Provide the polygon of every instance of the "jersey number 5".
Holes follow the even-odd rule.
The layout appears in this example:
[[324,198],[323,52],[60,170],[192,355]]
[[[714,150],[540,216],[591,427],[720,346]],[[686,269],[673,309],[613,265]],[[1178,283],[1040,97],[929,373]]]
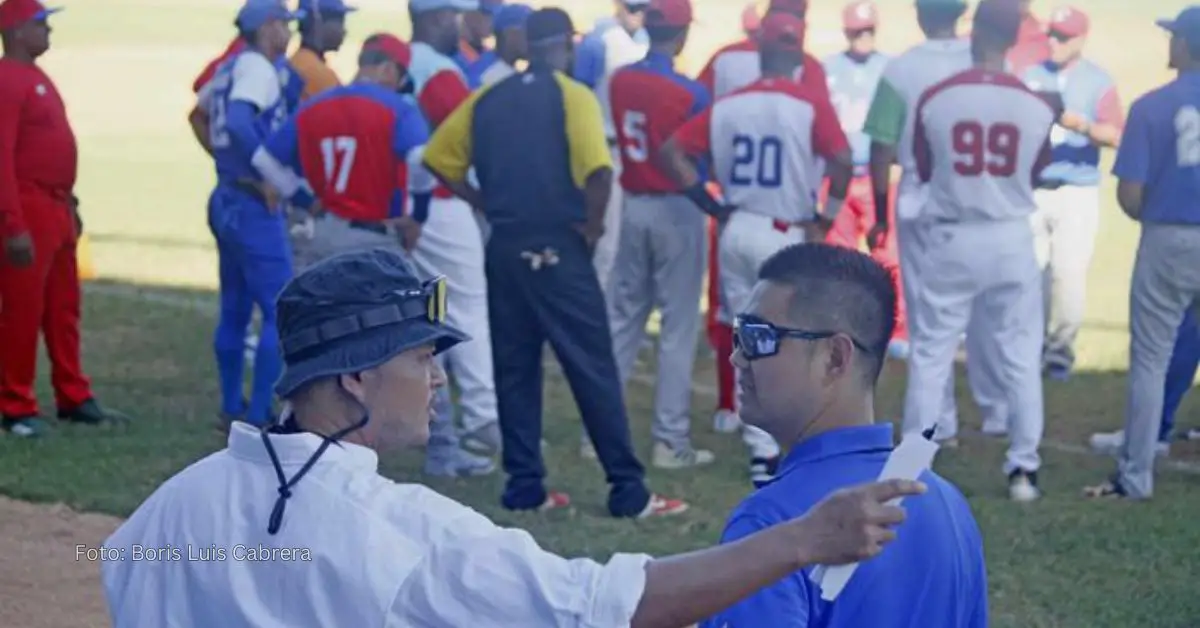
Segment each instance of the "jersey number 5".
[[623,150],[626,157],[634,163],[645,163],[649,158],[649,148],[646,130],[646,123],[647,119],[645,113],[638,111],[630,110],[624,112],[622,122],[622,136],[624,137]]
[[324,137],[320,142],[326,185],[331,186],[336,193],[344,193],[347,187],[354,162],[357,148],[357,139],[350,136]]
[[1010,177],[1015,173],[1017,164],[1020,141],[1020,131],[1017,126],[1007,123],[997,123],[989,126],[973,121],[963,121],[955,124],[951,129],[953,153],[963,158],[954,162],[954,169],[957,174],[964,177],[977,177],[985,173],[995,177]]
[[755,185],[762,188],[778,188],[782,185],[783,145],[779,137],[773,136],[765,136],[757,140],[747,135],[737,135],[733,138],[734,160],[729,179],[730,183],[737,186],[748,186]]

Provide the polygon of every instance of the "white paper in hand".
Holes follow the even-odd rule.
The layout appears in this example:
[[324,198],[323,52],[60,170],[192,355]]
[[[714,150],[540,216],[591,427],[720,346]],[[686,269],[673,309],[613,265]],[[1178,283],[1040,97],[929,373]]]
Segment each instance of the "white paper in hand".
[[[879,476],[879,480],[899,479],[916,480],[925,471],[929,469],[938,450],[938,444],[918,433],[913,433],[904,437],[898,447],[893,450]],[[822,599],[831,602],[838,597],[855,572],[859,564],[853,564],[834,566],[817,566],[812,572],[810,578],[821,590]],[[897,506],[903,499],[898,498],[889,502]]]

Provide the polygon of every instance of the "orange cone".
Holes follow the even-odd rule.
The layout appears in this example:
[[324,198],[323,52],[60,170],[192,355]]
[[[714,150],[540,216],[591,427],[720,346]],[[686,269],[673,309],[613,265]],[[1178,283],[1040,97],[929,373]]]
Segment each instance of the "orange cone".
[[78,274],[81,281],[93,280],[97,277],[97,273],[93,261],[90,249],[90,241],[88,236],[85,232],[79,239],[77,244],[76,255]]

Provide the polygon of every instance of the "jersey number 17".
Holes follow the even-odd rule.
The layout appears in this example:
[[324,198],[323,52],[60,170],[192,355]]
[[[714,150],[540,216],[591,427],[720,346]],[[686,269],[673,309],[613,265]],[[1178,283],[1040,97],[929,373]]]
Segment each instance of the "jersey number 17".
[[352,170],[357,150],[357,138],[350,136],[324,137],[320,142],[326,185],[332,188],[335,192],[340,194],[346,191]]

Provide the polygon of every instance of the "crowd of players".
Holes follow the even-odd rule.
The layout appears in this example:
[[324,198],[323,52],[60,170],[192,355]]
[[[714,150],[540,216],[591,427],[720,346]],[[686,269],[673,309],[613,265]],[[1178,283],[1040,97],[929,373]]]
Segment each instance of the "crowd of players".
[[[579,231],[593,249],[595,278],[602,292],[602,350],[583,348],[569,314],[555,314],[563,339],[549,338],[571,378],[587,428],[580,454],[600,458],[612,482],[622,468],[640,484],[641,468],[632,453],[624,413],[588,401],[630,378],[652,309],[660,310],[652,464],[671,470],[710,463],[714,454],[690,444],[691,385],[701,294],[708,274],[708,336],[716,352],[720,397],[712,428],[742,434],[750,452],[751,478],[757,486],[772,480],[781,459],[781,445],[763,429],[742,421],[730,357],[757,332],[814,339],[821,333],[780,329],[735,313],[748,311],[761,263],[790,244],[821,241],[868,250],[890,272],[901,300],[895,333],[876,349],[910,362],[903,428],[930,432],[943,446],[955,446],[958,429],[952,382],[954,356],[965,336],[971,388],[984,414],[983,432],[1013,440],[1004,466],[1013,499],[1035,500],[1043,419],[1042,378],[1069,379],[1099,215],[1100,150],[1119,144],[1125,118],[1112,77],[1082,56],[1090,25],[1084,11],[1064,6],[1040,23],[1025,0],[997,13],[995,30],[1010,34],[1003,71],[973,73],[972,45],[956,28],[970,6],[963,0],[916,0],[916,19],[928,40],[893,58],[874,50],[879,13],[871,1],[849,2],[842,13],[847,49],[820,61],[805,52],[807,0],[772,0],[761,15],[753,4],[744,13],[745,39],[719,49],[694,80],[674,69],[694,18],[688,0],[617,0],[614,13],[582,37],[527,6],[491,0],[410,0],[411,42],[382,32],[365,39],[354,80],[344,87],[324,56],[341,48],[352,9],[340,0],[306,0],[295,11],[274,0],[249,0],[237,14],[237,36],[194,82],[198,103],[188,119],[218,172],[207,215],[220,253],[221,316],[215,336],[223,422],[274,423],[274,388],[289,341],[275,332],[274,298],[297,269],[338,253],[378,246],[403,248],[423,276],[446,278],[451,324],[475,339],[441,357],[458,390],[457,413],[446,390],[439,392],[426,472],[465,477],[492,473],[494,456],[518,441],[515,425],[535,420],[541,406],[505,405],[518,389],[499,384],[509,355],[533,343],[512,343],[513,327],[500,330],[494,309],[510,302],[491,285],[484,249],[499,220],[481,199],[507,182],[452,179],[450,163],[471,167],[471,138],[488,119],[477,114],[467,124],[444,125],[459,109],[527,68],[534,49],[565,45],[563,112],[537,122],[565,127],[571,155],[595,133],[585,112],[595,105],[611,177],[605,187],[576,176],[588,213]],[[1168,379],[1166,426],[1195,369],[1187,318],[1179,338],[1185,357]],[[31,19],[44,25],[48,11],[32,0],[5,0],[6,51]],[[59,405],[93,423],[107,417],[64,367]],[[640,490],[639,504],[625,515],[680,513],[687,504]],[[20,267],[25,250],[11,201],[5,203],[7,255]],[[261,318],[250,393],[244,394],[245,347],[255,309]],[[8,431],[33,434],[32,412],[4,411]],[[505,454],[506,471],[541,467],[540,454]],[[540,490],[536,502],[513,507],[553,507],[570,503],[566,495]],[[1124,433],[1095,436],[1097,449],[1123,449]],[[995,267],[968,252],[990,247],[1006,252]],[[553,250],[530,253],[530,268],[558,263]],[[615,374],[571,374],[613,360]],[[5,330],[31,325],[9,306]],[[299,21],[300,46],[288,57],[294,21]],[[1117,478],[1098,493],[1128,493]],[[527,150],[556,150],[532,136]],[[8,370],[31,361],[4,356]],[[595,99],[580,99],[574,85],[586,86]],[[949,114],[970,109],[971,120]]]

